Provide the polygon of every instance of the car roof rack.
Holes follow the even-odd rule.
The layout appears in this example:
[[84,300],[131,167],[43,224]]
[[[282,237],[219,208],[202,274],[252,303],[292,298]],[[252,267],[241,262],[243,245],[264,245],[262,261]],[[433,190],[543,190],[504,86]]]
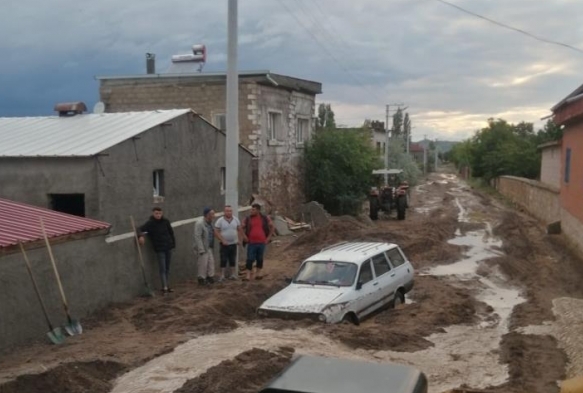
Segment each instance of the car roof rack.
[[343,242],[336,243],[332,245],[325,247],[320,250],[320,252],[324,252],[325,251],[336,247],[350,242],[346,241],[341,241]]

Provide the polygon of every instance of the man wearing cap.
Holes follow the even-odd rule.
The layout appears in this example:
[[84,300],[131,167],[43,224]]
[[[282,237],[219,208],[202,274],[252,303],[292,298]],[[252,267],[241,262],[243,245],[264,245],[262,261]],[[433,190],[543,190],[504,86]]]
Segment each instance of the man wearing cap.
[[195,224],[194,237],[194,249],[198,256],[198,281],[199,285],[210,284],[214,283],[214,271],[215,265],[213,253],[214,245],[214,230],[212,224],[215,214],[214,210],[206,206],[203,211],[203,220],[197,221]]

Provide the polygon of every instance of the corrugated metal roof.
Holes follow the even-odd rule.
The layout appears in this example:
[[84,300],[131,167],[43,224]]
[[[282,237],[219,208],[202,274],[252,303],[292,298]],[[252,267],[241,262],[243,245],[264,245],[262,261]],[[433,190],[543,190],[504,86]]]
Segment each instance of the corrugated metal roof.
[[53,116],[47,117],[28,117],[0,118],[0,157],[60,157],[91,156],[137,135],[151,128],[191,111],[190,109],[178,109],[174,110],[162,110],[143,112],[110,113],[96,114],[87,114],[64,117]]
[[71,215],[0,198],[0,248],[3,248],[16,245],[20,242],[29,242],[43,239],[40,223],[42,217],[48,238],[52,238],[70,234],[110,228],[110,224],[103,222],[86,218]]

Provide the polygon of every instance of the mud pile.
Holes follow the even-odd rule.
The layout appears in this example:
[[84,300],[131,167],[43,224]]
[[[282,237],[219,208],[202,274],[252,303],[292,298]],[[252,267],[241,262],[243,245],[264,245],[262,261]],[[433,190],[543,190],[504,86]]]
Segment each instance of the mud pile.
[[255,348],[240,354],[233,359],[224,361],[217,365],[209,369],[203,374],[193,379],[188,381],[179,389],[174,393],[221,393],[225,392],[234,393],[255,393],[286,367],[290,362],[295,349],[282,347],[276,352],[271,352]]
[[31,393],[48,392],[71,393],[84,393],[88,392],[97,393],[106,393],[110,391],[112,387],[111,381],[125,369],[123,365],[113,362],[93,361],[95,362],[73,363],[66,363],[41,374],[20,376],[15,380],[0,386],[0,392],[5,393]]
[[456,288],[447,283],[447,279],[430,276],[417,276],[412,298],[414,302],[388,311],[379,313],[363,323],[359,326],[345,325],[338,325],[323,329],[323,332],[351,347],[378,350],[391,350],[403,352],[412,352],[428,348],[434,344],[423,338],[435,333],[442,332],[444,327],[459,324],[469,324],[474,323],[479,319],[478,315],[488,315],[487,305],[476,301],[468,289]]

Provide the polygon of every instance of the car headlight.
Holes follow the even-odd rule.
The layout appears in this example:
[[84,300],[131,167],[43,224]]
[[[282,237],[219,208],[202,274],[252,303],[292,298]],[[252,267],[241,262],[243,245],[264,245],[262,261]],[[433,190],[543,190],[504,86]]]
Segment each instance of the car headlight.
[[259,309],[258,308],[257,313],[260,316],[267,316],[267,312],[265,310]]
[[319,314],[319,318],[318,316],[319,321],[324,322],[326,322],[326,316],[323,314]]

